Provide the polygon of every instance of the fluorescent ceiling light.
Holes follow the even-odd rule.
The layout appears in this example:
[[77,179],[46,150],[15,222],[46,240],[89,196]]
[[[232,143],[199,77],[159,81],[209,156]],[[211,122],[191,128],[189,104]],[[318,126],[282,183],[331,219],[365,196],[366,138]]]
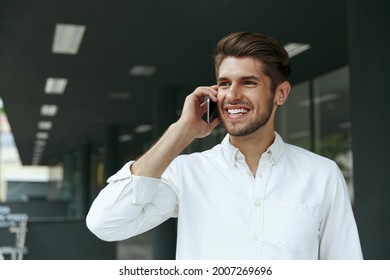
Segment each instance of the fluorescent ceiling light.
[[135,132],[138,133],[145,133],[151,130],[152,130],[153,126],[149,124],[143,124],[139,126],[134,129]]
[[35,146],[45,146],[46,145],[46,141],[44,140],[36,140],[35,142]]
[[52,127],[52,122],[50,121],[42,121],[38,122],[38,129],[43,130],[50,130]]
[[36,138],[41,140],[45,140],[49,138],[49,133],[47,132],[37,132],[36,137]]
[[133,135],[129,134],[124,134],[120,136],[119,139],[120,142],[128,142],[132,140],[134,138]]
[[42,105],[41,108],[40,113],[41,111],[41,115],[46,116],[54,116],[56,115],[58,110],[58,106],[56,105],[50,105],[44,104],[46,105]]
[[153,75],[156,71],[158,69],[154,66],[142,65],[137,65],[135,66],[129,70],[129,75],[134,76],[140,76],[149,77]]
[[34,157],[38,157],[42,156],[44,149],[44,147],[35,147],[34,150],[33,155]]
[[46,81],[45,89],[45,93],[50,94],[63,94],[65,90],[68,80],[64,78],[48,78]]
[[32,161],[32,165],[38,165],[40,161],[40,156],[35,156]]
[[130,95],[130,93],[128,92],[122,91],[124,92],[119,91],[117,92],[113,92],[109,93],[108,97],[111,99],[124,100],[125,100],[129,99]]
[[299,54],[311,48],[311,45],[309,44],[296,43],[290,42],[292,43],[287,43],[284,47],[288,54],[290,58]]
[[44,146],[35,146],[34,150],[34,154],[42,154],[44,150]]
[[84,34],[86,29],[85,25],[61,24],[56,24],[52,48],[52,53],[65,54],[77,54]]
[[352,123],[350,122],[345,122],[343,123],[339,123],[338,127],[340,128],[338,129],[350,129],[352,127]]

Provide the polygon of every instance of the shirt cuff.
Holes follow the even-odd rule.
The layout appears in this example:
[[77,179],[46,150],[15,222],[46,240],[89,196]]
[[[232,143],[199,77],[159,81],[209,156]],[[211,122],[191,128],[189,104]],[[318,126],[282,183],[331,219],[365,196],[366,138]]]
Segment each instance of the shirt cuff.
[[131,177],[133,176],[131,173],[130,169],[131,165],[136,161],[131,161],[127,163],[117,172],[117,173],[108,178],[107,183],[109,183],[120,180],[133,178]]

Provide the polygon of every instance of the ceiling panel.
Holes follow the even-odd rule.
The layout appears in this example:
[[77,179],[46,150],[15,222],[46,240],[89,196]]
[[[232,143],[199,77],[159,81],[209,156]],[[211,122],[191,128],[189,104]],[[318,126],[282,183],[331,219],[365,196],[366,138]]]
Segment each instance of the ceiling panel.
[[[104,142],[104,132],[107,126],[116,124],[134,127],[144,123],[151,123],[153,116],[153,95],[166,88],[175,88],[183,92],[201,85],[215,83],[212,57],[215,43],[223,36],[231,32],[244,30],[262,32],[274,36],[283,43],[294,41],[312,44],[311,50],[292,59],[293,74],[292,79],[293,84],[347,64],[345,2],[336,0],[326,1],[299,0],[295,1],[282,0],[272,1],[238,0],[172,0],[158,1],[146,0],[128,1],[114,0],[110,1],[40,0],[33,1],[21,0],[17,1],[3,0],[0,4],[0,95],[3,99],[22,162],[31,165],[38,120],[45,119],[39,115],[40,105],[45,104],[57,104],[59,108],[58,115],[52,118],[53,126],[40,164],[53,164],[60,160],[63,152],[76,148],[87,139],[99,146]],[[86,25],[86,31],[78,55],[51,54],[51,46],[56,22]],[[63,96],[45,94],[43,90],[47,77],[63,77],[69,80]],[[128,70],[135,65],[152,65],[158,68],[151,78],[128,76]],[[125,93],[129,99],[108,98],[111,94]]]

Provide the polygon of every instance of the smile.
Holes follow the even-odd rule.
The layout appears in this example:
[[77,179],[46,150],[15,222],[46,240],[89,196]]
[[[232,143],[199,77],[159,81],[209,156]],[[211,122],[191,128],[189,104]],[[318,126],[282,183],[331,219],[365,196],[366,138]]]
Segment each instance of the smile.
[[229,109],[227,110],[229,115],[242,115],[247,113],[249,111],[246,109],[242,108],[238,108],[236,109]]

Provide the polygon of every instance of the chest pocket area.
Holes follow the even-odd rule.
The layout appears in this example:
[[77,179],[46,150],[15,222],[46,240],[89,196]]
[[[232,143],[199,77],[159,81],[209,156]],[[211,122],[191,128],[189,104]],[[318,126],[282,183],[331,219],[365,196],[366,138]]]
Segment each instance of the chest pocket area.
[[282,206],[279,213],[281,214],[279,222],[277,223],[279,228],[277,233],[275,231],[275,236],[277,236],[277,242],[295,253],[302,254],[312,250],[316,250],[318,246],[320,222],[318,209],[311,208],[301,203],[300,205]]

